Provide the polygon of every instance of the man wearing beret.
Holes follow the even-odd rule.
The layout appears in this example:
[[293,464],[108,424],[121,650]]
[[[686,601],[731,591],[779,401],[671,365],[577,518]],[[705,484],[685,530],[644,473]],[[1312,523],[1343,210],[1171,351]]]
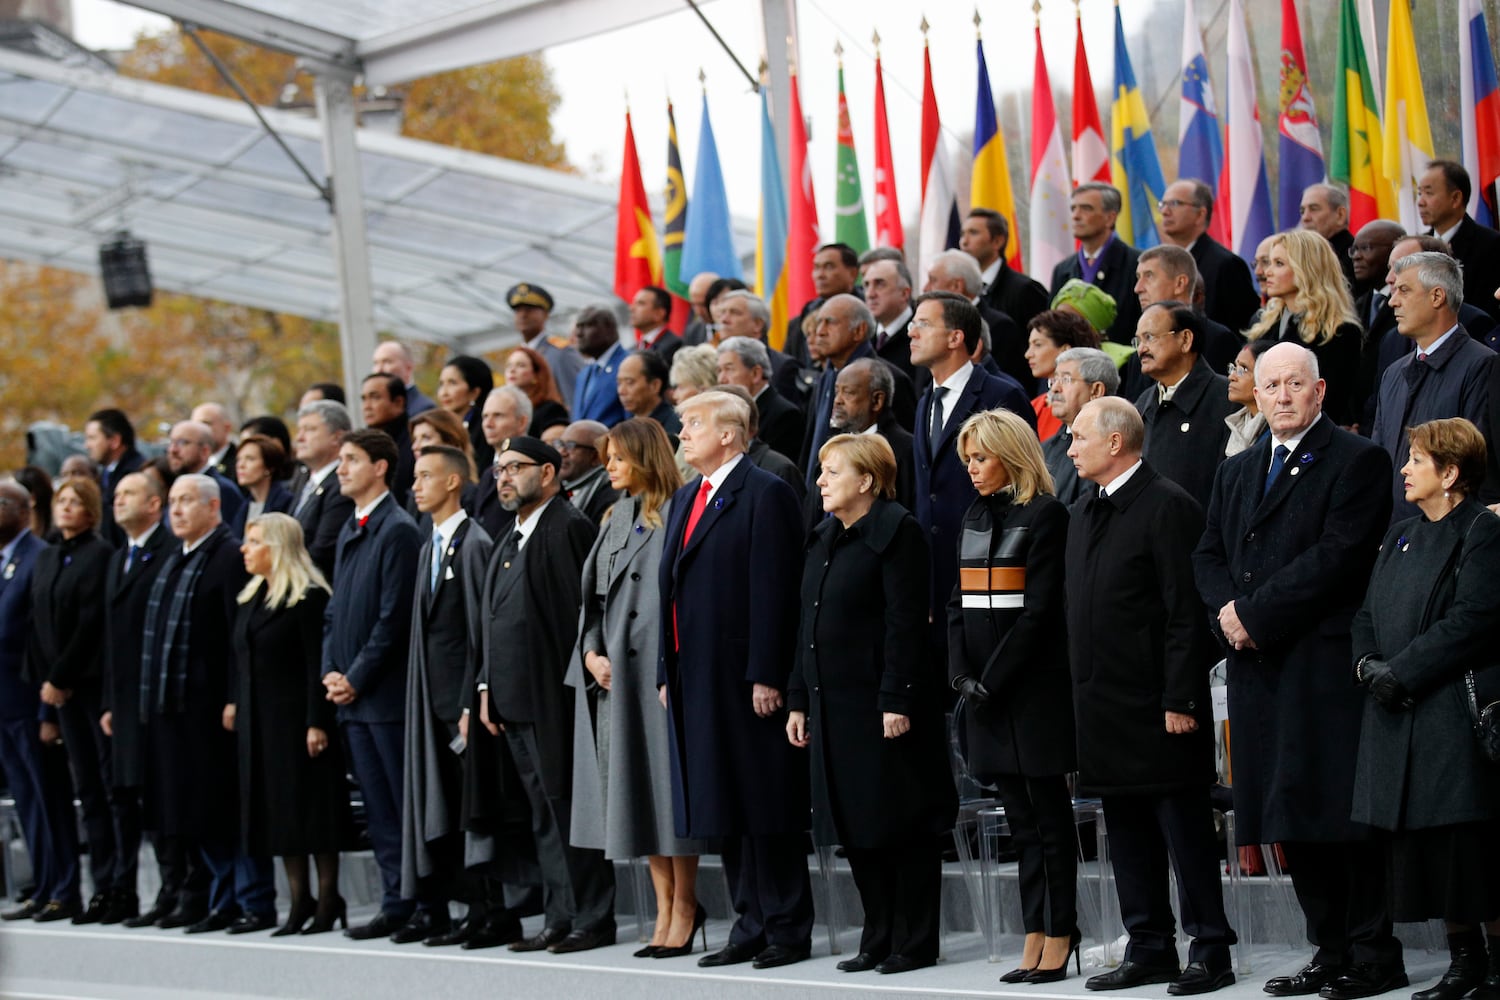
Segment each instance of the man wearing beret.
[[538,935],[511,944],[511,951],[577,952],[615,943],[613,868],[600,851],[577,848],[570,845],[573,714],[572,689],[562,683],[576,639],[583,565],[597,535],[598,527],[560,494],[562,456],[548,444],[524,435],[503,441],[494,461],[501,504],[517,516],[513,530],[496,544],[485,575],[481,607],[484,618],[481,655],[465,732],[470,742],[465,778],[470,801],[468,860],[473,864],[487,852],[504,861],[499,840],[515,832],[518,803],[529,804],[531,833],[543,882],[545,927]]
[[548,318],[554,306],[553,296],[540,286],[524,282],[511,287],[507,293],[507,301],[514,314],[514,325],[525,346],[541,354],[551,367],[554,379],[567,407],[573,409],[573,394],[576,378],[587,362],[569,343],[566,337],[546,336],[545,329]]

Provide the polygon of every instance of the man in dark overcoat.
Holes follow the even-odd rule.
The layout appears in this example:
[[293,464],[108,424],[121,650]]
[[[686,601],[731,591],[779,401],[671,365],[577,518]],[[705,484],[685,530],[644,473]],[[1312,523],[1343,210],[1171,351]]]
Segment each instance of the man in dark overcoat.
[[[1206,993],[1234,983],[1229,948],[1237,939],[1224,914],[1217,847],[1209,790],[1215,779],[1208,674],[1217,657],[1193,579],[1191,554],[1202,533],[1203,511],[1188,493],[1140,459],[1144,430],[1139,414],[1124,400],[1112,396],[1087,403],[1072,423],[1074,461],[1079,476],[1100,486],[1076,505],[1069,526],[1065,563],[1069,589],[1067,638],[1074,685],[1080,794],[1102,796],[1123,923],[1130,937],[1122,965],[1087,981],[1087,989],[1109,990],[1166,982],[1172,995]],[[1187,969],[1179,971],[1167,875],[1169,860],[1176,873],[1184,928],[1192,937]]]
[[1210,616],[1227,648],[1231,758],[1237,837],[1244,844],[1281,844],[1316,953],[1300,972],[1268,981],[1265,992],[1281,996],[1311,994],[1333,983],[1341,997],[1362,996],[1360,968],[1385,973],[1401,965],[1401,952],[1384,905],[1384,856],[1365,828],[1350,821],[1355,766],[1365,694],[1349,681],[1350,623],[1359,606],[1389,518],[1391,461],[1379,447],[1322,416],[1324,388],[1313,352],[1294,342],[1271,347],[1257,362],[1254,389],[1260,410],[1268,417],[1270,436],[1224,464],[1216,480],[1205,532],[1194,556],[1195,576]]
[[785,740],[784,698],[796,637],[802,534],[797,498],[789,485],[753,465],[744,454],[749,439],[750,405],[726,393],[711,391],[695,396],[682,407],[684,456],[701,475],[675,493],[660,567],[662,638],[658,682],[668,713],[676,833],[683,838],[722,838],[724,864],[737,917],[726,948],[704,957],[699,965],[720,966],[752,961],[761,969],[789,964],[809,957],[813,913],[805,847],[810,814],[806,763]]
[[354,502],[341,492],[336,474],[342,437],[353,429],[350,414],[343,404],[333,400],[315,400],[301,407],[298,413],[294,450],[302,467],[288,486],[293,498],[292,513],[302,527],[306,546],[311,557],[331,586],[334,582],[337,546],[340,533],[352,516]]

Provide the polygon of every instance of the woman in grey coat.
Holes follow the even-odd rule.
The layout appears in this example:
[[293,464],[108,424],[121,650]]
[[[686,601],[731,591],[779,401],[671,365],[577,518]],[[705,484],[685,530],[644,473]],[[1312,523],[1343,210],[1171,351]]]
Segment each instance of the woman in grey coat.
[[[1437,986],[1414,994],[1415,1000],[1457,1000],[1476,988],[1475,996],[1493,998],[1500,989],[1500,868],[1493,855],[1500,836],[1500,772],[1482,756],[1472,731],[1466,672],[1472,671],[1481,694],[1492,684],[1494,652],[1500,632],[1500,521],[1473,498],[1485,474],[1487,446],[1477,427],[1460,417],[1427,422],[1409,430],[1410,458],[1401,471],[1405,497],[1423,513],[1395,524],[1387,533],[1362,607],[1351,624],[1356,678],[1368,691],[1357,760],[1352,819],[1390,832],[1388,893],[1394,921],[1446,920],[1452,962]],[[1482,926],[1488,934],[1488,962]]]
[[636,953],[637,957],[669,957],[688,953],[705,917],[695,892],[701,842],[675,837],[666,714],[657,696],[656,677],[661,609],[657,581],[670,500],[681,483],[667,434],[656,421],[641,417],[617,424],[602,441],[610,484],[624,494],[609,513],[584,569],[580,637],[565,682],[575,688],[574,777],[571,838],[575,846],[602,849],[609,859],[648,856],[659,916],[650,944]]

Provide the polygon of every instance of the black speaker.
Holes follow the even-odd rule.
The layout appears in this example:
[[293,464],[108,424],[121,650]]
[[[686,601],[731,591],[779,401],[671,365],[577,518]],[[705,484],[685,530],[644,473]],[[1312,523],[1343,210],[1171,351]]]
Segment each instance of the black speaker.
[[101,245],[99,251],[101,272],[108,308],[116,309],[151,306],[153,289],[146,253],[145,243],[135,238],[127,231],[120,231],[108,242]]

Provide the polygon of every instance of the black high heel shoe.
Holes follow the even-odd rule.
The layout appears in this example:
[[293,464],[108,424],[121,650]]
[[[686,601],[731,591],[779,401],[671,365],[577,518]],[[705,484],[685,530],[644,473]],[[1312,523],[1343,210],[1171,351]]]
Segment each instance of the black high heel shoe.
[[1067,976],[1066,970],[1069,958],[1073,959],[1076,969],[1081,975],[1081,960],[1080,947],[1082,936],[1080,930],[1075,927],[1069,937],[1070,947],[1064,961],[1059,967],[1051,969],[1044,969],[1039,966],[1025,977],[1022,981],[1029,984],[1042,984],[1063,981]]
[[662,959],[687,956],[694,951],[694,941],[701,931],[702,935],[704,950],[707,951],[706,927],[707,912],[700,902],[696,908],[693,928],[683,945],[677,947],[659,946],[650,957],[657,959]]
[[1027,977],[1036,971],[1036,967],[1029,968],[1019,967],[1002,975],[998,980],[1003,983],[1013,984],[1023,982],[1027,979]]
[[633,957],[638,958],[649,958],[654,957],[656,953],[662,946],[648,944],[633,953]]
[[330,906],[325,913],[321,906],[318,913],[310,924],[301,930],[301,934],[306,935],[317,934],[331,931],[336,921],[344,930],[348,930],[347,909],[347,903],[342,897],[338,897],[335,903]]
[[308,896],[302,899],[294,902],[289,912],[287,922],[272,932],[271,937],[295,935],[301,932],[303,927],[316,913],[317,901]]

